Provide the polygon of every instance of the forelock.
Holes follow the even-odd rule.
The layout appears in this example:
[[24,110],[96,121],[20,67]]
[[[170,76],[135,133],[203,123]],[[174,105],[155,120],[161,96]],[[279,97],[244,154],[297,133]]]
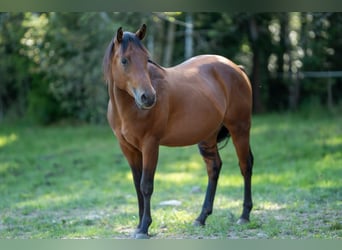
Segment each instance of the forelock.
[[123,53],[127,50],[129,44],[131,43],[136,46],[143,50],[143,51],[147,51],[146,50],[140,40],[134,33],[128,32],[124,32],[124,33],[121,44],[121,48]]

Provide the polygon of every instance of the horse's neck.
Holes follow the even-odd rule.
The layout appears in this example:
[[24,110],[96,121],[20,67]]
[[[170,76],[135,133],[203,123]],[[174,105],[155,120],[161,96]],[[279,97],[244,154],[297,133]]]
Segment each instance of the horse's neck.
[[164,68],[155,63],[150,63],[148,68],[149,72],[150,78],[152,82],[153,83],[157,81],[159,81],[165,78],[165,76],[166,72]]
[[129,106],[130,105],[134,104],[134,99],[125,91],[115,86],[115,84],[113,84],[113,92],[112,90],[113,96],[111,100],[113,104],[114,105],[118,106],[121,110],[122,109]]

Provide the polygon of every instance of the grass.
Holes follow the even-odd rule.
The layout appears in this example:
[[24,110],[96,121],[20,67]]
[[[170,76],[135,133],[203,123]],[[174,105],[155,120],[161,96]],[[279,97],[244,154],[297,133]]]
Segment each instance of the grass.
[[[205,228],[192,227],[192,222],[200,212],[207,181],[206,172],[196,146],[181,148],[161,148],[160,158],[155,181],[155,190],[152,200],[152,209],[153,223],[150,229],[153,238],[168,238],[172,239],[197,238],[223,239],[228,238],[268,238],[305,239],[309,238],[334,239],[342,239],[342,126],[342,117],[334,116],[303,118],[297,115],[268,115],[253,117],[252,146],[255,158],[253,181],[253,192],[254,208],[251,214],[251,223],[247,225],[235,225],[241,212],[242,202],[243,184],[233,146],[231,142],[220,152],[224,163],[219,182],[213,213],[208,219]],[[129,238],[137,223],[137,206],[135,192],[129,168],[119,149],[118,145],[108,126],[66,126],[36,127],[1,125],[0,133],[0,239],[15,239],[36,238],[40,239],[89,238]],[[159,203],[169,200],[176,200],[182,203],[178,206],[164,206]]]

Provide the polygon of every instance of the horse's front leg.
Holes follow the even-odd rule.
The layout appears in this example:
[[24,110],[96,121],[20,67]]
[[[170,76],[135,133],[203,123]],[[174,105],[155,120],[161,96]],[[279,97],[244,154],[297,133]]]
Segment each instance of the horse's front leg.
[[150,139],[151,140],[144,141],[142,150],[143,162],[143,167],[141,180],[140,185],[140,190],[142,194],[143,198],[143,211],[141,223],[139,229],[136,231],[135,238],[139,239],[143,239],[148,238],[148,229],[152,222],[151,211],[150,202],[151,204],[151,197],[153,192],[154,184],[154,177],[158,159],[159,149],[159,145],[156,140]]
[[140,185],[142,174],[142,153],[136,149],[124,143],[120,143],[120,148],[121,146],[122,151],[126,158],[129,165],[130,165],[133,178],[134,184],[136,191],[138,201],[139,213],[139,223],[137,227],[136,232],[140,230],[142,218],[143,216],[144,206],[144,202],[142,193],[140,189]]

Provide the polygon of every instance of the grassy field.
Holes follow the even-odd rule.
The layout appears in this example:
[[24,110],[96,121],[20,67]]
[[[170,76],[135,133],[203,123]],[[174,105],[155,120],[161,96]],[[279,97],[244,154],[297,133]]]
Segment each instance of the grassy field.
[[[152,200],[152,215],[154,220],[150,229],[153,238],[192,238],[228,239],[235,238],[287,238],[305,238],[342,239],[342,117],[329,117],[303,118],[298,115],[269,115],[253,117],[252,146],[255,158],[253,181],[253,192],[254,208],[251,214],[251,223],[247,225],[235,225],[236,221],[241,212],[243,189],[243,184],[233,146],[231,142],[221,152],[223,167],[220,178],[213,213],[208,219],[205,228],[193,228],[192,223],[200,211],[204,195],[207,180],[205,168],[196,146],[181,148],[161,148],[160,158],[155,181],[155,190]],[[129,168],[118,147],[117,143],[108,126],[64,126],[36,127],[1,125],[0,130],[0,239],[9,238],[37,238],[42,239],[63,238],[130,238],[137,222],[137,206],[135,192]],[[181,205],[162,205],[162,201],[177,200]]]

